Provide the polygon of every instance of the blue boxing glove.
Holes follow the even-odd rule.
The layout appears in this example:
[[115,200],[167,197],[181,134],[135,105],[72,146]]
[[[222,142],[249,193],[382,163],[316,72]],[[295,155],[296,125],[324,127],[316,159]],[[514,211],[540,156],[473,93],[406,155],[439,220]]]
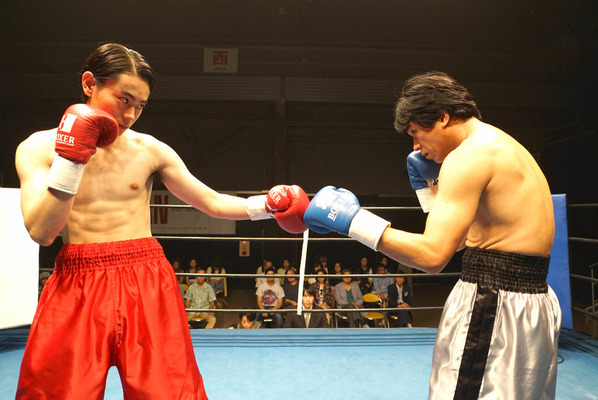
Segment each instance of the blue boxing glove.
[[308,206],[303,217],[304,223],[314,232],[324,234],[333,231],[352,237],[376,251],[379,240],[383,232],[391,223],[362,208],[356,196],[351,192],[345,189],[338,189],[332,186],[326,186],[316,194]]
[[442,165],[427,159],[421,153],[421,151],[412,151],[407,158],[407,168],[411,185],[415,191],[421,206],[425,213],[429,212],[432,207],[438,191],[438,178],[441,166]]

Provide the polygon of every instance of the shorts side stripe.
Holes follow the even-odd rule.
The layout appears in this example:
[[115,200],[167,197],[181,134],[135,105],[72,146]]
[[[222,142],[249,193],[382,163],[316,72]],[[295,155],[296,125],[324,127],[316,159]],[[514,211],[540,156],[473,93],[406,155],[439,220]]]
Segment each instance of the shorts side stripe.
[[497,310],[498,294],[498,290],[478,286],[474,305],[469,326],[454,397],[454,400],[477,399],[478,397],[486,365]]

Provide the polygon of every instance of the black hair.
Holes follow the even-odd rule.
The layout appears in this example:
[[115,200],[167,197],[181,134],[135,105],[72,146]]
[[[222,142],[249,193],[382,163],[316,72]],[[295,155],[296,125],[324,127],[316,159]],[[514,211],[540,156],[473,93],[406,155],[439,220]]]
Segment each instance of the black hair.
[[307,285],[309,286],[304,287],[303,292],[304,297],[305,295],[310,296],[315,298],[316,296],[316,289],[311,285]]
[[[145,81],[148,85],[151,93],[155,87],[156,79],[156,74],[145,57],[136,51],[117,43],[106,43],[100,45],[89,56],[80,70],[80,77],[87,71],[92,73],[96,82],[102,84],[109,80],[117,80],[119,76],[124,73],[128,73],[139,77]],[[82,92],[82,100],[87,103],[88,97]]]
[[242,312],[240,313],[239,314],[239,318],[241,321],[244,315],[250,323],[256,319],[256,314],[252,312]]
[[473,98],[466,88],[461,85],[453,78],[446,73],[434,71],[416,75],[407,79],[395,108],[395,130],[405,134],[411,121],[425,128],[432,128],[436,122],[440,120],[446,111],[451,119],[464,121],[472,117],[481,119],[481,115]]

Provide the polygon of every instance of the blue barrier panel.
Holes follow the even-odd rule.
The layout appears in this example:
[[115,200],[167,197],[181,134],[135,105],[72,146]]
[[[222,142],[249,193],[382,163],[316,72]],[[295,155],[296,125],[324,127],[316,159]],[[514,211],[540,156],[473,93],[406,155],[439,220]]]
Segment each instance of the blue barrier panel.
[[552,287],[558,298],[562,312],[562,321],[561,328],[573,330],[570,282],[567,217],[566,202],[566,194],[552,195],[553,201],[555,221],[555,235],[547,279],[547,283]]

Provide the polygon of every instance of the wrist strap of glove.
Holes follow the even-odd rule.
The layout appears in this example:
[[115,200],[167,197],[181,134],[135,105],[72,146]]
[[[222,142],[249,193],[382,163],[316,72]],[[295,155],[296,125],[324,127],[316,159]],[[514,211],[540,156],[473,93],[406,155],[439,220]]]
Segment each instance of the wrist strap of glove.
[[429,187],[416,190],[416,194],[420,203],[422,209],[424,213],[428,213],[431,209],[435,201],[438,190],[438,186],[432,186],[434,187]]
[[46,185],[51,188],[73,195],[77,193],[78,189],[83,173],[86,164],[81,164],[71,161],[60,156],[57,156],[53,162],[46,180]]
[[252,221],[261,220],[270,218],[274,218],[274,216],[266,204],[267,195],[259,195],[257,196],[251,196],[247,198],[246,205],[246,210],[247,214]]
[[372,249],[377,251],[378,242],[385,229],[390,225],[390,222],[362,208],[357,213],[351,222],[349,230],[349,236],[364,244]]

